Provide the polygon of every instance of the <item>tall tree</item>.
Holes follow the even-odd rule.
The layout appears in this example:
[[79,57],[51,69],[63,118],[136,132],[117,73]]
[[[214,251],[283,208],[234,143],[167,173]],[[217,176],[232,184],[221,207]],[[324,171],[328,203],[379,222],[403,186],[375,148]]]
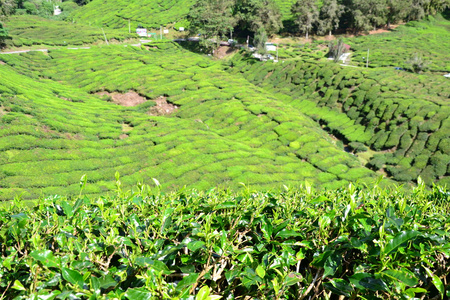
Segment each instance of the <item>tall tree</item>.
[[347,7],[351,13],[352,17],[352,25],[355,31],[375,29],[376,27],[386,23],[387,5],[385,0],[351,0],[349,6]]
[[219,47],[221,39],[222,39],[233,29],[236,24],[236,19],[233,14],[234,0],[199,0],[191,9],[188,16],[188,20],[190,21],[190,30],[202,35],[200,42],[204,47],[211,49],[213,51]]
[[279,8],[273,0],[236,0],[235,13],[239,21],[239,26],[241,30],[247,30],[256,34],[260,28],[264,28],[266,34],[271,35],[277,32],[283,27],[281,19],[281,14]]
[[387,14],[386,12],[387,27],[390,28],[390,24],[393,23],[403,20],[409,15],[411,7],[411,0],[387,0]]
[[292,5],[291,11],[294,17],[295,22],[298,26],[300,31],[305,33],[307,40],[309,35],[312,30],[313,26],[318,23],[319,17],[319,11],[315,0],[299,0]]
[[17,5],[16,1],[14,0],[0,0],[0,49],[4,44],[4,40],[8,38],[9,37],[8,32],[4,27],[2,21],[9,15],[13,13]]
[[344,11],[345,7],[341,4],[339,4],[337,0],[324,0],[323,5],[320,10],[319,17],[319,21],[318,34],[325,34],[328,32],[331,37],[333,28],[335,31],[339,26],[340,18]]
[[14,0],[0,0],[0,19],[1,19],[13,13],[15,9],[17,6],[17,2]]
[[267,54],[266,43],[268,39],[267,35],[264,28],[262,27],[260,28],[259,28],[255,35],[254,41],[255,43],[255,45],[259,54],[263,55]]

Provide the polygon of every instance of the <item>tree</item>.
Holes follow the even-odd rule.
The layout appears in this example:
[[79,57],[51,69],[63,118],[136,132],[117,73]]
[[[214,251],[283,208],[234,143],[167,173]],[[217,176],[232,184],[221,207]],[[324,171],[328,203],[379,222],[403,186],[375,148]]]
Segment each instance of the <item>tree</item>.
[[0,20],[12,14],[17,6],[17,4],[15,0],[0,0]]
[[331,37],[333,28],[335,31],[339,26],[340,18],[343,13],[345,8],[343,5],[339,4],[337,0],[324,0],[323,5],[320,10],[319,17],[319,23],[318,34],[325,34],[328,32]]
[[312,29],[315,24],[318,23],[319,17],[319,13],[317,5],[315,0],[299,0],[292,5],[291,11],[294,17],[295,22],[299,27],[299,31],[306,33],[306,39],[308,39],[309,33]]
[[428,15],[434,15],[441,12],[450,7],[450,0],[411,0],[408,18],[408,20],[419,20]]
[[257,32],[254,39],[255,45],[259,54],[263,55],[267,54],[266,45],[267,40],[268,38],[264,28],[262,26]]
[[386,16],[387,22],[387,27],[390,28],[390,24],[393,23],[403,20],[407,17],[410,11],[411,5],[410,6],[411,0],[387,0],[387,12]]
[[212,52],[219,47],[221,39],[225,37],[234,27],[236,24],[236,19],[233,14],[234,0],[199,0],[191,9],[188,16],[188,20],[190,21],[190,30],[201,35],[200,43],[205,47],[212,50]]
[[4,43],[5,42],[3,41],[9,37],[8,32],[3,26],[3,25],[0,21],[0,47],[1,49]]
[[376,27],[386,23],[387,5],[385,0],[351,0],[347,8],[351,14],[352,18],[351,24],[355,31],[365,30],[376,29]]
[[264,28],[267,35],[271,35],[283,28],[280,11],[274,0],[236,0],[235,13],[238,20],[240,30],[247,30],[256,34],[260,28]]
[[4,44],[4,40],[8,38],[9,37],[8,32],[4,27],[2,21],[3,20],[8,16],[13,13],[15,9],[17,4],[16,4],[15,0],[0,0],[0,46],[1,48]]
[[333,58],[333,61],[337,63],[342,55],[345,51],[345,47],[344,43],[342,39],[340,39],[336,41],[330,41],[329,46],[328,44],[329,50],[329,56]]
[[407,66],[408,65],[409,70],[415,73],[420,73],[427,70],[429,65],[432,63],[429,61],[425,61],[422,56],[422,55],[418,53],[414,53],[406,62]]

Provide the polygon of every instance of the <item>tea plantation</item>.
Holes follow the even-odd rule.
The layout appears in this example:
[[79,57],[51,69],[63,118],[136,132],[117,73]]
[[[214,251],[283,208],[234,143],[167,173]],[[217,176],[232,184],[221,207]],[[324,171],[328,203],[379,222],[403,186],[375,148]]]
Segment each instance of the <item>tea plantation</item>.
[[178,22],[177,26],[186,26],[186,17],[190,8],[195,2],[195,0],[138,0],[124,0],[112,1],[94,0],[80,9],[75,11],[71,16],[76,22],[88,25],[105,25],[114,28],[128,28],[129,20],[134,29],[139,25],[147,27],[159,28],[159,27]]
[[450,295],[448,283],[450,278],[449,191],[439,188],[427,191],[422,183],[407,196],[400,189],[384,190],[378,187],[363,189],[350,185],[345,189],[317,192],[309,185],[279,193],[262,193],[249,189],[237,194],[215,190],[204,192],[182,190],[176,193],[162,194],[141,183],[128,192],[123,191],[118,177],[114,196],[93,198],[82,196],[86,181],[82,179],[80,195],[74,202],[60,196],[49,197],[27,207],[18,199],[6,207],[0,207],[0,290],[6,299],[189,299],[201,300],[224,299],[362,299],[447,299]]
[[[367,69],[341,66],[320,59],[288,60],[284,63],[258,62],[242,53],[234,57],[228,67],[228,71],[234,74],[242,74],[251,82],[269,91],[289,106],[315,119],[328,132],[341,140],[347,148],[354,153],[373,170],[380,170],[399,181],[408,182],[420,176],[429,184],[436,182],[449,185],[450,163],[450,105],[449,101],[450,89],[448,79],[440,75],[419,75],[387,68]],[[301,142],[298,155],[306,158],[312,150]]]
[[369,50],[369,67],[383,67],[387,66],[398,67],[408,69],[407,61],[416,53],[422,56],[427,65],[427,69],[434,72],[448,72],[450,69],[450,61],[448,55],[450,44],[450,20],[439,15],[435,17],[429,16],[426,21],[413,21],[398,27],[390,32],[353,38],[345,39],[354,51],[352,55],[352,62],[364,66],[366,62],[368,48]]
[[[186,185],[202,189],[213,187],[236,188],[240,182],[263,188],[275,188],[283,185],[297,185],[300,180],[306,180],[324,187],[338,187],[357,180],[370,182],[379,175],[365,167],[354,155],[348,153],[323,131],[318,124],[295,108],[239,77],[224,72],[220,63],[182,49],[176,43],[151,43],[147,50],[122,46],[98,47],[87,50],[53,50],[46,55],[42,53],[0,56],[5,65],[0,65],[2,83],[1,100],[2,104],[0,169],[1,199],[6,200],[24,192],[23,198],[32,198],[55,193],[73,195],[78,188],[78,179],[85,173],[90,183],[86,192],[90,194],[104,193],[112,188],[116,170],[122,175],[122,183],[128,186],[156,177],[168,190]],[[124,107],[111,102],[107,97],[94,95],[102,91],[123,93],[134,91],[149,100],[157,99],[162,96],[178,107],[171,115],[151,117],[148,113],[154,102],[148,101],[135,107]]]
[[[156,28],[173,24],[175,28],[188,26],[186,18],[189,12],[190,7],[197,1],[193,0],[150,0],[140,1],[134,0],[130,1],[120,0],[112,1],[94,0],[73,13],[70,18],[82,24],[99,26],[104,24],[109,27],[116,28],[128,28],[128,20],[130,20],[132,27],[135,28],[139,25],[152,28]],[[278,0],[274,1],[280,10],[283,20],[291,19],[291,7],[295,1],[293,0]]]
[[[36,16],[26,15],[21,16],[13,16],[9,17],[6,23],[9,33],[12,38],[5,41],[7,47],[27,47],[35,45],[56,46],[77,46],[98,43],[105,43],[104,36],[101,28],[69,23],[61,21],[55,21]],[[136,39],[136,34],[128,34],[128,31],[121,31],[107,28],[103,28],[107,38],[110,42],[119,41],[123,41],[129,39]]]

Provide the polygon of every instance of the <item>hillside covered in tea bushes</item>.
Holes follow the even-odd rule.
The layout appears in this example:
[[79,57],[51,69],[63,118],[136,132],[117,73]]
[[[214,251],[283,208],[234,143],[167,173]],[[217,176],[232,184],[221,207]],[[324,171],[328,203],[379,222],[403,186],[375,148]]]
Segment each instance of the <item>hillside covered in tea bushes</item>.
[[[338,187],[354,181],[371,182],[380,175],[369,169],[353,155],[343,150],[317,123],[296,108],[240,77],[225,72],[221,62],[184,50],[174,42],[148,44],[148,49],[122,46],[98,47],[82,50],[53,50],[46,54],[34,52],[18,55],[0,55],[0,69],[2,81],[1,101],[0,162],[1,200],[8,200],[21,193],[27,199],[55,193],[73,195],[78,188],[78,179],[85,173],[89,182],[87,194],[99,194],[112,189],[116,170],[122,175],[122,183],[128,186],[156,178],[169,190],[187,186],[205,189],[215,186],[226,188],[236,188],[242,183],[266,189],[295,185],[304,180],[325,187]],[[126,94],[132,91],[143,99],[144,103],[131,107],[117,105],[105,92]],[[174,109],[171,114],[161,115],[155,108],[155,100],[165,102]]]
[[190,7],[195,3],[195,0],[138,0],[118,0],[112,1],[94,0],[73,13],[70,17],[82,24],[89,24],[98,26],[103,25],[114,28],[128,28],[129,19],[134,29],[139,25],[156,28],[170,24],[180,22],[175,26],[184,26],[186,23],[186,16],[188,15]]
[[[380,170],[397,180],[406,182],[416,179],[419,175],[427,182],[438,182],[442,184],[449,184],[450,164],[450,105],[449,101],[450,89],[448,79],[440,75],[419,75],[390,68],[369,69],[340,66],[332,62],[309,60],[293,60],[275,64],[271,62],[257,62],[243,54],[234,57],[227,69],[234,74],[242,74],[251,82],[274,94],[284,103],[316,120],[326,131],[340,139],[346,147],[353,152],[373,170]],[[299,155],[305,157],[318,148],[308,148],[306,143],[299,142]]]
[[[22,15],[8,17],[6,24],[11,39],[5,40],[6,48],[14,47],[47,46],[54,46],[58,47],[65,46],[77,46],[93,44],[106,43],[102,28],[83,25],[75,23],[73,24],[62,21],[49,20],[38,16]],[[105,35],[109,41],[113,42],[117,41],[122,42],[125,40],[137,40],[135,33],[131,34],[127,32],[108,28],[104,28]]]

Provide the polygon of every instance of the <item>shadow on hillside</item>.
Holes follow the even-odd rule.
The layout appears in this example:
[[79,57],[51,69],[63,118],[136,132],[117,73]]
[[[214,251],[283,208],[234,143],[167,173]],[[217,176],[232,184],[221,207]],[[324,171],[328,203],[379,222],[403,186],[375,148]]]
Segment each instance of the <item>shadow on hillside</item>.
[[447,8],[442,14],[442,15],[446,20],[450,20],[450,8]]

